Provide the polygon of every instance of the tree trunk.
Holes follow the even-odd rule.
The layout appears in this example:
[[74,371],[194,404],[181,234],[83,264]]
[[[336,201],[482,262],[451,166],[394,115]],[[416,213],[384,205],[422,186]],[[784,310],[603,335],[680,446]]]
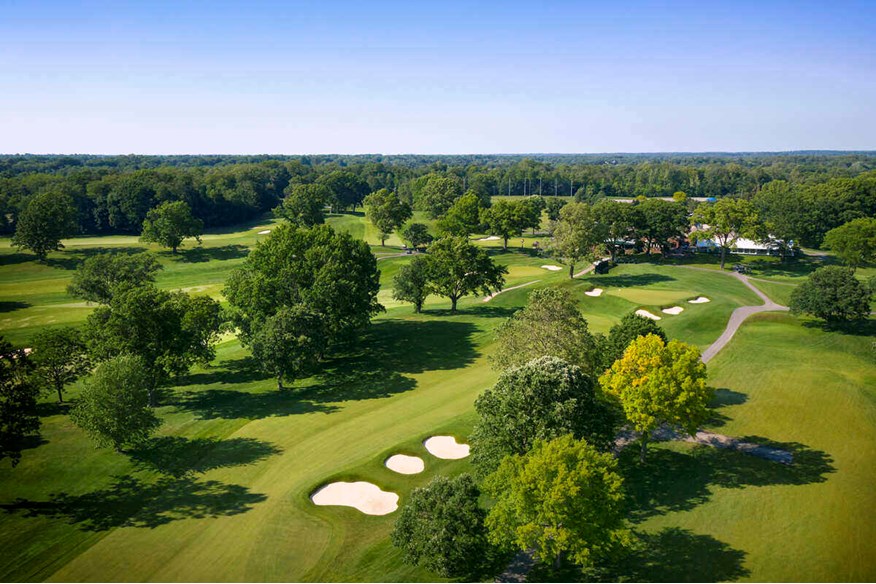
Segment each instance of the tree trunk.
[[63,384],[56,384],[56,388],[58,396],[58,399],[59,403],[63,403],[62,391],[63,389]]
[[561,569],[562,563],[562,551],[558,552],[554,560],[554,568],[557,570]]
[[454,313],[457,311],[457,302],[458,298],[456,297],[451,297],[451,301],[452,305],[451,308],[451,312]]
[[177,253],[177,246],[175,245],[173,246],[172,247],[172,254],[176,255]]
[[422,304],[422,303],[415,303],[415,313],[419,314],[420,312],[421,314]]
[[277,378],[277,386],[279,391],[283,391],[284,389],[282,381],[282,375],[278,373]]
[[385,242],[386,238],[382,236],[381,239],[381,247],[383,247],[385,246]]
[[650,432],[645,431],[642,435],[641,440],[640,462],[644,464],[646,456],[648,439]]
[[721,248],[721,252],[720,269],[723,270],[725,265],[725,260],[726,248],[722,246]]
[[569,278],[572,279],[574,278],[574,263],[571,263],[570,261],[569,270]]
[[509,236],[504,236],[503,239],[504,242],[503,247],[504,250],[507,250]]

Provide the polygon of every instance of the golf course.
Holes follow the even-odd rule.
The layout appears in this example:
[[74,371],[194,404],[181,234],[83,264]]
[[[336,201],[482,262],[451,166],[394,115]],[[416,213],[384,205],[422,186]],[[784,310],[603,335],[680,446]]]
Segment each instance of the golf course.
[[[454,315],[445,299],[429,296],[420,314],[391,297],[391,277],[410,260],[394,236],[381,248],[378,235],[360,213],[329,216],[328,223],[370,243],[381,273],[379,300],[387,310],[375,318],[354,350],[331,356],[318,375],[295,382],[291,391],[278,392],[274,380],[261,373],[233,333],[224,333],[212,363],[178,377],[163,394],[156,412],[163,422],[150,448],[120,452],[98,447],[66,415],[80,384],[70,388],[65,404],[48,395],[40,402],[41,434],[24,452],[16,468],[5,462],[0,478],[0,579],[7,581],[425,581],[442,579],[434,573],[403,563],[389,539],[396,513],[369,516],[349,506],[316,506],[310,498],[318,488],[336,481],[366,481],[397,495],[401,506],[412,491],[439,475],[454,476],[470,470],[468,459],[446,460],[430,454],[422,443],[431,436],[452,436],[465,444],[475,419],[473,400],[498,378],[487,359],[495,347],[495,331],[537,288],[568,288],[594,332],[605,333],[626,314],[642,308],[658,316],[666,334],[705,349],[721,335],[734,308],[761,303],[747,286],[707,261],[668,262],[642,257],[599,276],[591,272],[570,281],[566,272],[543,268],[556,262],[534,253],[529,235],[522,249],[473,236],[507,272],[506,290],[485,303],[483,296],[465,296]],[[682,442],[659,443],[644,466],[628,451],[621,454],[632,527],[648,545],[640,563],[620,566],[613,578],[660,581],[869,580],[876,577],[873,471],[876,460],[876,378],[871,325],[856,332],[829,332],[787,313],[763,313],[746,320],[732,340],[708,365],[710,382],[717,390],[713,416],[706,429],[791,451],[795,462],[785,465],[736,452]],[[130,253],[150,248],[132,236],[74,238],[42,264],[0,242],[0,328],[8,340],[21,348],[44,327],[81,324],[94,306],[67,295],[65,290],[78,263],[98,252]],[[157,286],[223,300],[223,283],[258,241],[269,237],[275,221],[265,219],[235,230],[208,233],[176,255],[153,248],[163,266]],[[805,259],[790,273],[774,258],[758,258],[754,284],[780,304],[805,271]],[[383,464],[396,453],[421,458],[424,471],[401,475]],[[674,305],[684,309],[674,316],[661,311]]]

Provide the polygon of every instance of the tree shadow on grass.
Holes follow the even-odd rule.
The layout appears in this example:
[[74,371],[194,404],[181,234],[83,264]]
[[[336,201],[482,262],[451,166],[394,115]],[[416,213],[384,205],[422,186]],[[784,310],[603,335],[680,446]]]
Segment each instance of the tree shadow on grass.
[[638,274],[606,276],[589,276],[588,279],[594,285],[622,288],[629,287],[643,287],[663,282],[675,281],[676,278],[662,274],[646,273],[648,274]]
[[863,337],[867,340],[876,336],[876,320],[871,316],[860,320],[841,322],[829,322],[818,319],[808,319],[803,322],[803,326],[807,328],[813,328],[822,330],[826,332],[832,332],[846,335]]
[[152,439],[141,447],[127,451],[136,466],[179,477],[195,473],[201,473],[218,468],[252,464],[273,455],[279,454],[281,450],[270,443],[250,438],[235,438],[227,439],[201,438],[191,439],[175,436],[167,436]]
[[637,448],[627,448],[619,457],[630,507],[630,519],[635,522],[668,512],[689,510],[711,499],[713,487],[736,488],[776,485],[799,485],[823,482],[827,479],[826,475],[835,471],[830,457],[827,453],[809,448],[802,444],[773,442],[761,437],[752,436],[739,439],[792,452],[793,464],[783,464],[736,451],[708,446],[697,446],[686,452],[678,452],[658,447],[650,451],[644,464],[639,462]]
[[0,506],[7,513],[19,513],[26,517],[47,517],[55,519],[62,519],[84,531],[103,531],[118,527],[134,527],[153,528],[181,519],[217,517],[234,515],[246,512],[255,504],[266,500],[266,495],[251,492],[244,486],[211,481],[200,481],[191,477],[162,477],[150,484],[129,476],[117,476],[110,487],[81,495],[71,495],[63,492],[50,494],[48,501],[33,501],[19,498],[13,503]]
[[498,306],[494,304],[479,305],[460,308],[455,314],[449,309],[432,309],[424,310],[423,314],[432,317],[441,317],[472,316],[490,318],[507,318],[513,315],[520,308],[514,308]]
[[190,411],[199,419],[260,419],[268,417],[281,417],[316,412],[329,413],[336,411],[336,407],[317,403],[288,391],[281,392],[274,389],[255,392],[215,389],[194,391],[178,392],[173,400],[167,403],[174,406],[179,410]]
[[174,383],[178,386],[205,385],[218,384],[240,384],[266,380],[272,377],[259,369],[257,361],[251,355],[243,358],[234,360],[226,360],[208,370],[195,373],[189,373],[178,377]]
[[186,263],[198,263],[211,261],[213,260],[222,261],[246,257],[249,252],[249,248],[239,244],[234,244],[217,247],[197,247],[185,250],[180,250],[183,252],[177,255],[178,261]]
[[728,406],[740,405],[746,403],[748,399],[747,394],[724,388],[717,388],[710,404],[710,416],[707,421],[707,425],[714,428],[723,426],[731,419],[721,412],[721,408]]
[[0,301],[0,313],[4,313],[22,309],[32,306],[30,303],[18,301]]
[[64,415],[68,414],[72,406],[71,402],[66,402],[60,403],[56,401],[38,402],[36,409],[38,417],[46,417],[58,415]]
[[62,257],[51,257],[46,260],[46,265],[59,269],[70,270],[75,270],[87,259],[99,254],[124,254],[128,255],[142,253],[148,251],[140,247],[121,247],[99,247],[77,248],[71,249],[62,253]]
[[10,253],[6,254],[0,254],[0,266],[15,265],[37,260],[36,256],[32,254],[22,253]]

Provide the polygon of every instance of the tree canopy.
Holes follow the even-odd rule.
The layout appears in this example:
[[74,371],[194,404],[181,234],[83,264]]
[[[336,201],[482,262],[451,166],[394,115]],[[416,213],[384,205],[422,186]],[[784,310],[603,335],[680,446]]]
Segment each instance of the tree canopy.
[[413,222],[404,226],[400,233],[402,239],[412,248],[416,249],[429,244],[434,240],[425,224]]
[[189,205],[183,201],[167,201],[152,209],[147,213],[143,225],[141,240],[145,242],[154,242],[164,247],[171,248],[174,254],[185,239],[194,238],[200,243],[200,236],[203,230],[203,222],[192,215]]
[[37,410],[37,401],[40,389],[31,380],[32,365],[24,350],[15,348],[2,337],[0,337],[0,458],[9,458],[13,467],[19,463],[22,451],[27,445],[27,441],[38,433],[41,422]]
[[90,302],[109,304],[116,290],[147,284],[154,283],[156,273],[163,268],[153,255],[147,252],[135,254],[100,253],[86,259],[75,271],[66,292]]
[[437,175],[430,175],[420,191],[419,196],[416,202],[419,208],[425,211],[430,219],[439,219],[449,210],[457,198],[462,194],[459,182],[454,178]]
[[710,239],[721,247],[720,268],[724,269],[726,251],[731,248],[740,237],[756,238],[759,221],[755,205],[746,199],[726,197],[712,203],[705,203],[698,206],[693,215],[693,221],[701,225],[696,233],[699,238]]
[[504,276],[507,272],[507,267],[496,264],[485,250],[474,245],[463,237],[448,236],[435,241],[429,248],[428,260],[430,287],[430,291],[450,299],[452,312],[456,312],[457,302],[462,297],[479,291],[485,294],[501,290],[504,285]]
[[622,357],[629,344],[639,337],[651,334],[658,336],[665,342],[667,338],[661,326],[651,319],[632,312],[622,317],[621,321],[610,329],[608,336],[603,339],[601,353],[603,370],[609,368],[614,362]]
[[481,199],[474,193],[469,191],[457,199],[455,201],[442,218],[438,221],[437,226],[439,233],[460,236],[467,236],[477,231],[480,225],[480,212],[483,207]]
[[326,335],[324,323],[319,315],[309,311],[306,306],[300,304],[290,307],[283,307],[260,324],[252,338],[251,345],[253,355],[262,370],[271,375],[277,380],[278,389],[283,390],[283,379],[293,380],[312,369],[326,349]]
[[61,240],[72,236],[77,232],[76,209],[72,198],[66,194],[54,191],[46,191],[32,197],[19,215],[16,229],[11,242],[14,247],[29,249],[36,255],[39,261],[44,261],[50,251],[57,251],[64,248]]
[[842,261],[854,271],[861,265],[876,262],[876,218],[868,217],[855,219],[831,230],[825,234],[823,246],[835,252]]
[[381,189],[365,197],[364,204],[366,215],[373,225],[378,228],[382,246],[385,245],[386,238],[412,216],[412,209],[407,203],[400,200],[397,194],[386,189]]
[[850,269],[837,266],[825,266],[814,271],[807,280],[794,289],[791,296],[790,307],[792,313],[802,313],[809,314],[832,324],[865,319],[869,312],[872,292],[869,287],[856,278]]
[[420,313],[424,302],[429,293],[430,282],[429,275],[429,260],[424,257],[418,256],[411,259],[409,263],[400,267],[393,279],[393,299],[414,304],[415,313]]
[[291,184],[284,190],[285,196],[280,205],[274,209],[274,214],[285,219],[294,225],[307,227],[324,223],[325,219],[324,208],[331,202],[332,192],[325,184]]
[[564,259],[569,265],[569,277],[573,278],[575,265],[583,259],[594,259],[603,247],[607,232],[604,225],[598,222],[591,206],[586,203],[576,202],[565,205],[560,212],[560,217],[554,232],[554,241],[552,247],[555,254]]
[[36,334],[32,342],[32,361],[35,367],[35,373],[43,388],[56,391],[59,402],[63,402],[63,393],[65,386],[76,381],[79,377],[87,373],[90,367],[86,344],[77,328],[70,327],[45,329]]
[[502,237],[504,249],[507,249],[508,238],[523,234],[524,229],[537,227],[540,214],[532,204],[524,200],[518,200],[512,201],[500,200],[488,208],[482,209],[480,220],[490,233]]

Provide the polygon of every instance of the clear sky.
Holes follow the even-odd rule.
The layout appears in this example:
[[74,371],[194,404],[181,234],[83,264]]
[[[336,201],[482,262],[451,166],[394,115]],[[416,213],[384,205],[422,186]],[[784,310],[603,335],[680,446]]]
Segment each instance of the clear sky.
[[0,153],[483,153],[708,151],[827,149],[876,149],[876,2],[805,1],[587,2],[420,2],[333,1],[293,2],[156,1],[102,2],[0,0]]

